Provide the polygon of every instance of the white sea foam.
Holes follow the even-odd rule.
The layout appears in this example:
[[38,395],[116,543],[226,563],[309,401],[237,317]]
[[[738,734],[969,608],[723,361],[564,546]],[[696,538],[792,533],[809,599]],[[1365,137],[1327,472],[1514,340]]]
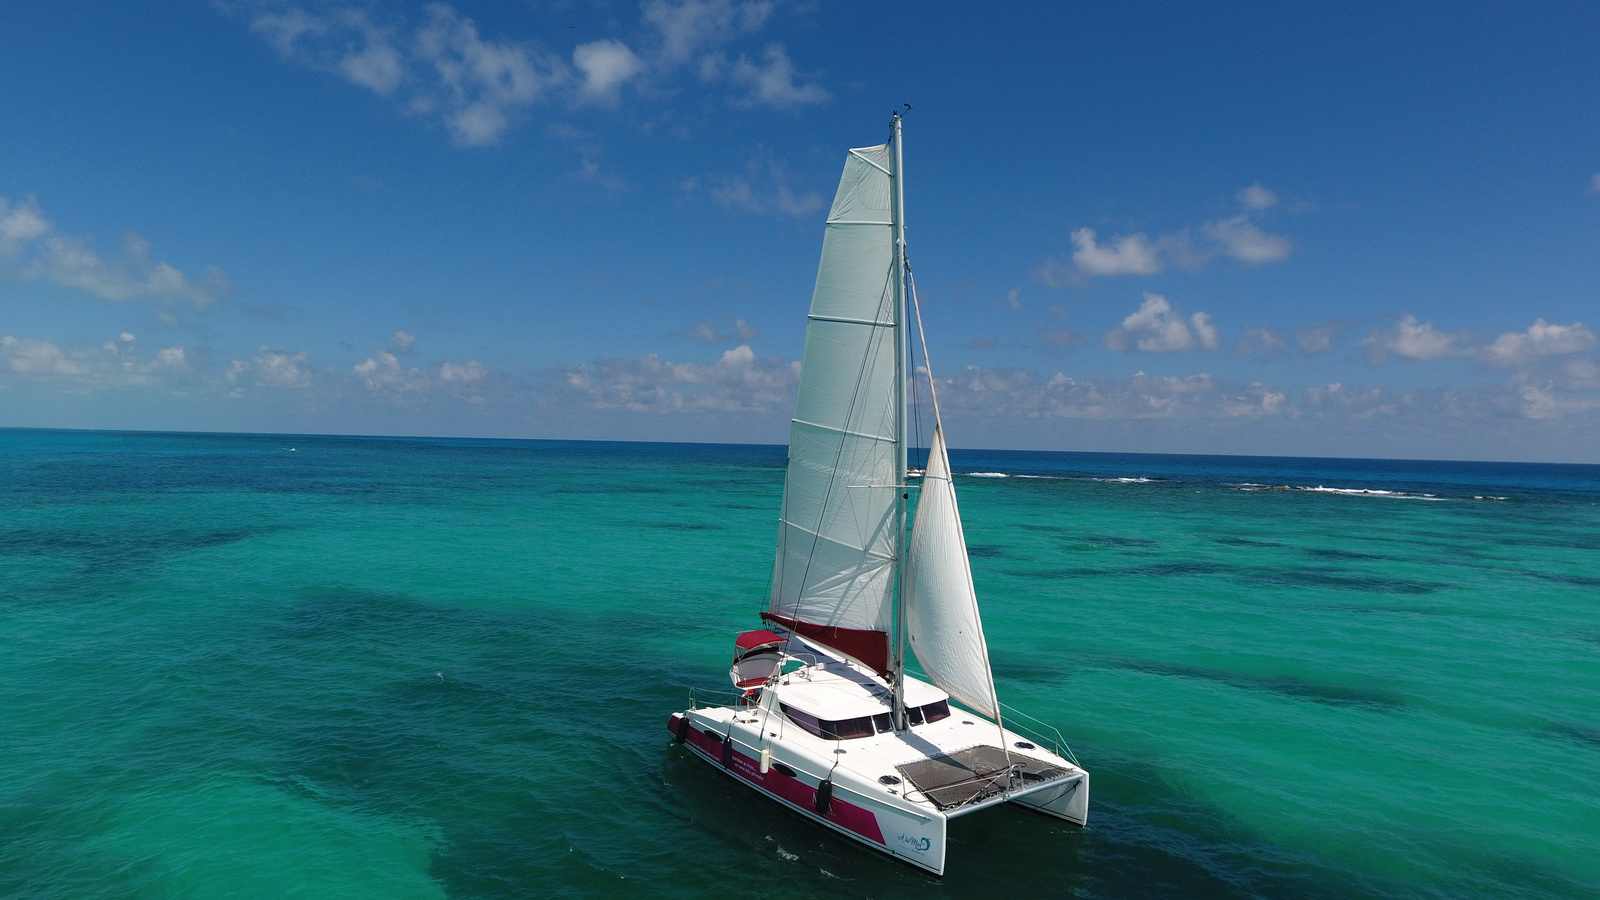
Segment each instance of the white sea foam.
[[1006,478],[1011,477],[1008,473],[998,472],[971,472],[966,474],[970,477],[989,478]]
[[1025,479],[1056,480],[1060,480],[1062,476],[1043,475],[1031,474],[1018,474],[1013,477]]
[[1150,483],[1156,480],[1145,476],[1130,477],[1126,476],[1120,477],[1091,477],[1091,480],[1105,483],[1136,484]]
[[1386,498],[1432,501],[1440,501],[1445,499],[1430,493],[1412,493],[1380,489],[1347,488],[1343,487],[1330,487],[1319,485],[1317,486],[1296,486],[1295,490],[1351,496],[1366,496]]

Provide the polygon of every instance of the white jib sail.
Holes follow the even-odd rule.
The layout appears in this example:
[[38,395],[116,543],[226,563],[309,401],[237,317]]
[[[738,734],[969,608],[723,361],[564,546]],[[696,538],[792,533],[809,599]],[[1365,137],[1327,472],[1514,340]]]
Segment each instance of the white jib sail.
[[888,633],[892,617],[893,564],[899,549],[894,497],[899,479],[896,431],[896,323],[891,185],[892,151],[886,146],[850,150],[828,218],[807,328],[796,412],[791,424],[788,465],[770,597],[770,613],[810,625]]
[[994,685],[953,484],[942,427],[935,427],[918,502],[908,558],[908,601],[905,608],[909,638],[919,663],[931,680],[959,702],[980,714],[994,719],[997,715]]

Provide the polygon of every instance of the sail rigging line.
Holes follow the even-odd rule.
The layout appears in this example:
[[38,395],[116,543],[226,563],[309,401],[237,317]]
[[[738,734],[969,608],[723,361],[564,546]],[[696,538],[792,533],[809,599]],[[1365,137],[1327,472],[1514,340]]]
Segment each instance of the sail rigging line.
[[[1007,764],[1007,794],[1010,788],[1012,765],[1003,725],[1002,710],[998,698],[985,634],[982,628],[971,570],[970,555],[963,551],[962,558],[974,620],[980,623],[976,631],[978,640],[988,672],[988,683],[995,721],[1000,737],[999,743]],[[937,396],[937,389],[927,345],[915,280],[908,270],[908,280],[910,288],[910,306],[913,311],[929,386],[930,399],[934,418],[934,432],[942,434],[942,418]],[[954,473],[949,468],[946,449],[946,484],[953,506],[955,506]],[[966,546],[963,526],[957,514],[954,525],[964,551]],[[930,479],[925,469],[924,482]],[[928,492],[925,485],[923,497]]]
[[[811,544],[804,569],[792,603],[789,619],[796,624],[800,623],[799,610],[816,552],[817,544],[821,537],[822,527],[827,515],[840,460],[849,437],[855,433],[846,426],[837,429],[819,426],[838,434],[838,445],[835,451],[832,469],[836,476],[830,478],[817,514],[817,525],[812,529],[806,529],[811,536]],[[863,354],[849,401],[842,421],[848,426],[852,421],[870,363],[876,363],[876,355],[881,347],[881,342],[869,341],[867,349]],[[877,326],[882,314],[889,280],[892,276],[892,271],[885,274],[885,285],[880,290],[880,302],[872,323],[862,322],[858,324]],[[783,582],[782,568],[786,555],[782,550],[787,528],[781,529],[779,562],[774,578],[780,586]],[[789,495],[786,471],[786,483],[780,521],[787,524],[787,506]],[[826,627],[834,627],[844,604],[840,603],[833,611]],[[797,630],[791,627],[785,629],[784,652],[787,652],[789,643]],[[897,546],[893,560],[903,555],[903,548]],[[872,439],[882,442],[881,435],[871,435]],[[875,555],[862,548],[863,553],[868,556]]]

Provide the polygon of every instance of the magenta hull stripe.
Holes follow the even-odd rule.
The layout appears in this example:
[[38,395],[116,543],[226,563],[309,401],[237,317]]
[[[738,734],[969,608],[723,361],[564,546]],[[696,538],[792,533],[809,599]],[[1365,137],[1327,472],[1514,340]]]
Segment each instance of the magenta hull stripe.
[[[782,774],[775,766],[762,776],[757,761],[736,750],[733,754],[731,770],[735,775],[774,796],[800,807],[814,815],[816,789],[797,778]],[[875,815],[870,810],[841,799],[835,794],[829,805],[829,812],[823,818],[839,827],[881,846],[887,846]],[[713,737],[691,724],[686,741],[714,764],[721,766],[722,742],[720,736]],[[674,731],[676,714],[668,719],[668,732]]]

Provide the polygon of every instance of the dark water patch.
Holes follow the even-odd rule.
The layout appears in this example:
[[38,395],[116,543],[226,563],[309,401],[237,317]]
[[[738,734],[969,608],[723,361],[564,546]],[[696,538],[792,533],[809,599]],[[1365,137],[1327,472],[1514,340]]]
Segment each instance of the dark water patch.
[[[1165,898],[1169,897],[1348,896],[1358,893],[1335,877],[1319,881],[1305,874],[1306,860],[1285,861],[1285,852],[1263,841],[1242,841],[1236,833],[1197,837],[1182,825],[1187,822],[1227,823],[1227,812],[1166,787],[1161,770],[1120,760],[1116,772],[1092,799],[1094,826],[1086,830],[1068,827],[1023,809],[1006,808],[950,822],[945,875],[936,878],[872,851],[757,796],[681,746],[662,748],[661,781],[670,786],[675,840],[781,874],[786,885],[773,888],[774,896],[952,897],[999,896]],[[725,882],[724,874],[687,872],[676,885],[685,896],[718,893]],[[1027,865],[998,865],[1005,858],[1026,858]],[[1165,812],[1159,821],[1148,815],[1151,808]],[[1130,786],[1141,793],[1127,798]]]
[[1406,703],[1400,695],[1379,689],[1317,683],[1291,676],[1264,676],[1224,670],[1122,658],[1111,663],[1117,667],[1156,675],[1203,680],[1248,690],[1269,692],[1296,699],[1328,704],[1366,706],[1383,709],[1396,709]]
[[1248,572],[1242,579],[1253,583],[1277,586],[1299,586],[1413,595],[1429,594],[1442,589],[1441,585],[1405,578],[1349,572],[1341,570],[1310,568],[1282,568],[1260,567]]
[[556,495],[592,495],[596,494],[645,495],[677,493],[677,489],[643,481],[636,483],[623,483],[612,480],[606,481],[578,482],[565,484],[547,492]]
[[174,556],[243,542],[281,530],[267,527],[235,528],[179,528],[166,527],[135,530],[0,528],[0,555],[64,557],[75,561],[86,574],[127,574],[140,568]]
[[1579,536],[1540,538],[1500,537],[1489,539],[1501,545],[1547,549],[1576,550],[1600,550],[1600,537],[1587,537]]
[[1157,546],[1158,542],[1151,539],[1110,534],[1082,534],[1077,537],[1078,542],[1098,547],[1129,548],[1145,548]]
[[1307,608],[1321,611],[1340,612],[1435,616],[1454,613],[1446,608],[1415,605],[1373,603],[1375,604],[1346,603],[1348,604],[1319,604]]
[[995,674],[1000,680],[1047,684],[1061,683],[1072,671],[1067,665],[1050,663],[1018,654],[992,651],[991,658]]
[[711,523],[688,521],[666,521],[643,520],[620,523],[620,527],[632,527],[674,531],[715,531],[724,530],[723,526]]
[[1178,561],[1174,562],[1159,563],[1130,568],[1127,573],[1131,574],[1158,577],[1178,577],[1200,575],[1233,574],[1241,570],[1237,567],[1210,561]]
[[1377,554],[1333,548],[1313,547],[1309,548],[1301,548],[1301,552],[1317,558],[1340,561],[1380,561],[1393,559],[1393,557]]
[[1229,536],[1213,538],[1213,542],[1226,546],[1265,548],[1274,548],[1286,546],[1278,542],[1242,537],[1233,537]]
[[771,508],[765,505],[749,504],[730,502],[716,504],[721,508],[739,510],[764,510]]
[[970,544],[967,549],[969,557],[976,558],[996,558],[1003,557],[1007,555],[1006,551],[1000,545]]
[[1082,567],[1055,567],[1051,568],[1027,569],[1008,569],[1001,572],[1005,575],[1024,578],[1055,579],[1114,576],[1126,574],[1125,570],[1110,568]]
[[1521,574],[1523,574],[1547,581],[1581,587],[1600,588],[1600,577],[1561,573],[1539,572],[1522,570]]
[[1600,750],[1600,727],[1564,722],[1552,722],[1544,729],[1550,734],[1571,742],[1593,749]]

